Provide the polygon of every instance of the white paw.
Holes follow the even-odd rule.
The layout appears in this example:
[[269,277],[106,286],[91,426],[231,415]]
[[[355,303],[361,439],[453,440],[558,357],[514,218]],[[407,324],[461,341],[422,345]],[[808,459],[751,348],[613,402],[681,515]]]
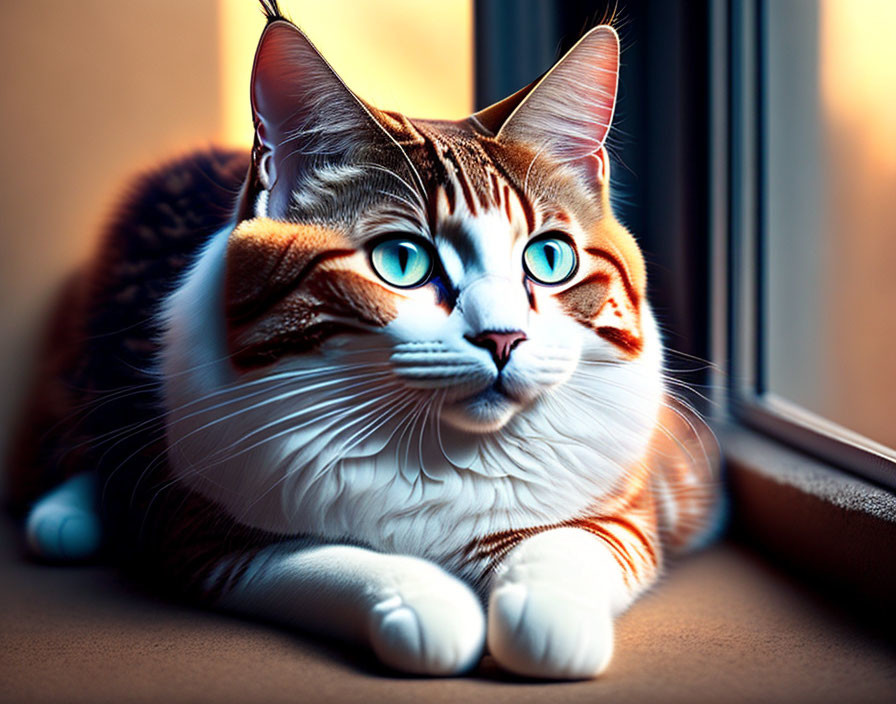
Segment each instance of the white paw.
[[49,505],[36,507],[29,515],[26,525],[26,540],[31,551],[37,556],[53,560],[75,561],[86,559],[95,555],[99,551],[101,530],[98,518],[94,513],[62,506]]
[[600,600],[584,598],[575,590],[544,582],[530,585],[509,582],[497,587],[490,596],[488,627],[488,643],[491,653],[502,667],[517,674],[533,677],[555,679],[587,679],[601,674],[609,664],[613,650],[613,625],[609,606]]
[[601,540],[590,534],[574,528],[559,528],[528,538],[510,552],[499,569],[489,601],[488,645],[497,662],[507,670],[526,676],[553,679],[587,679],[601,674],[609,665],[613,651],[613,614],[621,611],[629,598],[619,565]]
[[384,664],[408,673],[431,675],[454,675],[470,669],[476,665],[481,657],[485,638],[485,618],[479,601],[468,587],[440,570],[427,568],[420,574],[402,575],[394,587],[381,595],[371,613],[370,637],[373,650]]
[[101,529],[99,517],[93,509],[92,485],[93,479],[90,475],[82,475],[69,480],[39,500],[31,510],[26,521],[25,532],[28,546],[34,555],[50,560],[69,561],[83,560],[95,556],[101,547]]

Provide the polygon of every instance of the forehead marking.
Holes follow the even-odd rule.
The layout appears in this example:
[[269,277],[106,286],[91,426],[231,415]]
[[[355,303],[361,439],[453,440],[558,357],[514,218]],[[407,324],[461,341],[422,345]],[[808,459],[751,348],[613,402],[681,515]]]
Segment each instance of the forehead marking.
[[458,132],[445,133],[434,125],[418,124],[416,128],[421,140],[429,185],[428,190],[427,217],[431,232],[435,233],[441,227],[440,216],[444,217],[444,208],[440,206],[442,193],[446,201],[448,216],[455,216],[458,205],[464,204],[471,217],[476,218],[491,210],[501,213],[502,219],[514,226],[516,214],[512,196],[515,196],[523,215],[527,234],[534,231],[538,220],[534,205],[500,162],[493,157],[488,144],[483,143],[479,138]]
[[500,198],[500,186],[496,175],[493,170],[489,170],[489,176],[492,187],[492,195],[495,201],[498,202]]
[[[446,147],[441,150],[440,156],[451,165],[450,174],[458,184],[464,197],[469,212],[475,217],[478,213],[478,209],[476,199],[467,176],[466,169],[463,167],[453,149]],[[450,172],[447,168],[445,172]]]
[[502,166],[493,158],[490,162],[491,166],[497,173],[506,186],[513,191],[522,208],[526,221],[527,231],[530,233],[534,231],[536,226],[536,218],[534,208],[530,200]]
[[512,208],[510,200],[510,190],[509,186],[505,184],[503,187],[503,201],[505,213],[508,220],[511,224],[513,222],[512,213]]

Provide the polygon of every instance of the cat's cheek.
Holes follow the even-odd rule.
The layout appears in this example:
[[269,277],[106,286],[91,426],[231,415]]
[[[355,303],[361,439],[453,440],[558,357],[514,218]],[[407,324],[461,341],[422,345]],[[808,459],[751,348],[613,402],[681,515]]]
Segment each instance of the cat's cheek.
[[560,315],[534,315],[530,318],[529,339],[516,348],[502,375],[502,383],[509,396],[523,403],[530,403],[545,393],[568,382],[576,371],[580,360],[584,329]]
[[396,298],[396,306],[397,314],[391,322],[383,328],[383,333],[396,344],[414,341],[444,341],[453,337],[461,337],[461,327],[455,316],[451,316],[447,310],[438,304],[435,294],[426,287],[415,289]]

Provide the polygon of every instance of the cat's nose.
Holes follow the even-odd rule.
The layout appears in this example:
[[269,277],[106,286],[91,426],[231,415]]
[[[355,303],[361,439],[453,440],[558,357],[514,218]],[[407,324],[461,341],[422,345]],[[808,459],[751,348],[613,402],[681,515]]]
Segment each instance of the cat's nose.
[[527,338],[526,334],[521,331],[486,331],[473,336],[467,336],[468,340],[474,345],[487,349],[490,353],[498,369],[501,370],[507,363],[514,348]]

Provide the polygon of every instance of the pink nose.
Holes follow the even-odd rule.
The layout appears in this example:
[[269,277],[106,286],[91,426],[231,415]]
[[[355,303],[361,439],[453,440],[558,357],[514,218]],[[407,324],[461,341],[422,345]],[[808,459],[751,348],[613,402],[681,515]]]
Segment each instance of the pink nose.
[[486,331],[475,336],[466,338],[474,345],[487,349],[492,356],[498,369],[502,369],[506,364],[514,348],[528,337],[521,331],[498,332],[494,331]]

